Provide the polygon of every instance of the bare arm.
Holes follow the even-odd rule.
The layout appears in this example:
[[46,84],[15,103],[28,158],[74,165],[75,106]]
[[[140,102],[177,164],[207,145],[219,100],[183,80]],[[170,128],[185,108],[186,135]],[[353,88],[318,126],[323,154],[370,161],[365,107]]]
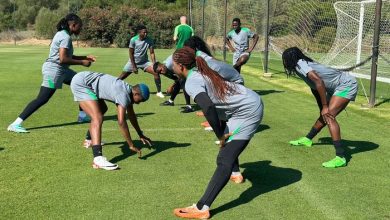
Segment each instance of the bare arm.
[[128,145],[131,150],[137,152],[139,156],[140,158],[141,156],[141,150],[140,150],[134,146],[128,127],[126,120],[126,110],[123,106],[119,105],[117,105],[117,110],[118,124],[120,128],[120,130]]
[[152,140],[145,136],[139,126],[137,118],[133,108],[133,105],[129,105],[127,108],[127,114],[130,121],[132,125],[136,131],[140,138],[144,145],[145,144],[147,143],[150,146],[152,146]]
[[234,52],[235,50],[232,45],[229,38],[226,38],[226,42],[231,52]]
[[150,57],[153,64],[156,62],[155,54],[154,49],[155,48],[151,47],[149,48],[150,52]]
[[320,99],[322,106],[321,114],[325,122],[328,124],[329,121],[334,119],[334,115],[333,117],[329,112],[328,105],[326,97],[326,90],[325,85],[323,81],[318,74],[314,71],[310,71],[308,74],[308,78],[314,82],[316,89],[320,98]]
[[254,40],[252,47],[248,50],[246,51],[250,53],[254,50],[254,49],[259,39],[259,37],[256,33],[253,37],[254,38],[253,42]]
[[87,59],[74,59],[72,55],[72,57],[69,57],[67,54],[67,48],[60,48],[59,53],[60,64],[77,65],[82,65],[88,67],[90,66],[92,61],[91,61]]

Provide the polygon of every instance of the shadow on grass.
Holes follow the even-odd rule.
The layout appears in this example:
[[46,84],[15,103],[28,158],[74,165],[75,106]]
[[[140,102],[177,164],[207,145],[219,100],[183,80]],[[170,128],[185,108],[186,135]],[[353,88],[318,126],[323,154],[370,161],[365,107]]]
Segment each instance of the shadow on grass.
[[383,104],[390,102],[390,98],[386,98],[388,99],[384,99],[379,102],[375,104],[375,107],[377,107]]
[[6,148],[0,147],[0,151],[4,150]]
[[[344,140],[343,138],[342,143],[344,147],[345,145],[345,156],[348,163],[351,159],[353,154],[359,153],[362,152],[369,151],[377,149],[379,145],[375,143],[367,141],[358,141]],[[323,138],[319,138],[319,143],[315,144],[316,145],[333,145],[333,141],[332,141],[331,137],[321,137]]]
[[255,133],[257,133],[265,130],[270,129],[270,126],[264,124],[260,124]]
[[[35,127],[28,128],[28,130],[44,129],[47,128],[62,127],[66,126],[77,125],[86,123],[90,123],[88,122],[81,122],[83,123],[77,122],[71,122],[67,123],[64,123],[60,124],[50,125]],[[117,121],[117,115],[112,115],[110,116],[104,116],[104,121],[106,121],[110,120]],[[137,114],[136,112],[137,118],[155,114],[156,113],[141,113]]]
[[271,90],[253,90],[253,91],[262,96],[274,93],[282,93],[286,91],[277,90],[273,90],[273,89]]
[[242,173],[245,178],[245,181],[249,181],[252,185],[250,188],[241,193],[241,194],[238,198],[227,203],[215,209],[211,210],[211,214],[215,215],[219,213],[239,206],[248,203],[258,196],[289,185],[299,181],[302,177],[302,173],[298,170],[290,168],[276,167],[271,165],[271,161],[259,161],[255,162],[246,163],[239,166],[245,169]]
[[[179,143],[167,141],[153,141],[153,146],[149,147],[148,145],[143,145],[141,141],[137,140],[134,140],[134,145],[138,147],[153,149],[154,151],[142,156],[140,159],[144,160],[155,155],[171,148],[186,147],[192,145],[189,143]],[[129,157],[136,154],[136,153],[130,150],[126,142],[114,142],[110,143],[105,143],[104,147],[105,146],[120,144],[122,144],[120,147],[123,155],[119,155],[111,159],[110,162],[115,163],[116,163]]]

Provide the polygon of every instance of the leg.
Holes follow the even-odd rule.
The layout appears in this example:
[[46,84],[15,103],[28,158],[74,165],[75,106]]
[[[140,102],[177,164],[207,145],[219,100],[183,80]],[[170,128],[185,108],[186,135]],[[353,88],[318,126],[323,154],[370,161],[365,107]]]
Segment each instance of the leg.
[[235,62],[234,67],[239,73],[241,70],[241,66],[245,64],[246,64],[246,63],[249,59],[249,55],[241,55],[238,59],[236,63]]
[[205,193],[197,204],[198,209],[202,209],[204,205],[210,207],[213,202],[217,196],[229,180],[234,164],[237,160],[242,151],[245,149],[249,142],[249,140],[233,140],[222,147],[218,155],[217,160],[217,167],[210,181]]
[[101,141],[101,129],[103,121],[103,112],[101,108],[100,110],[100,100],[98,101],[83,101],[79,102],[79,103],[81,107],[91,118],[90,128],[89,129],[92,142],[92,145],[100,145]]
[[47,103],[54,93],[55,93],[56,89],[53,89],[41,86],[40,91],[37,97],[32,101],[28,104],[24,110],[19,116],[21,119],[25,120],[32,114],[42,106]]
[[153,75],[154,76],[154,80],[156,85],[157,91],[159,93],[161,93],[161,81],[160,74],[154,72],[153,69],[152,65],[148,66],[148,67],[144,69],[144,71],[149,73]]
[[[86,134],[86,136],[83,146],[84,144],[84,147],[88,148],[92,146],[91,135],[89,128]],[[105,114],[108,108],[105,102],[103,101],[105,100],[98,100],[98,104],[102,114],[103,115]],[[101,145],[103,145],[102,143],[101,141]]]

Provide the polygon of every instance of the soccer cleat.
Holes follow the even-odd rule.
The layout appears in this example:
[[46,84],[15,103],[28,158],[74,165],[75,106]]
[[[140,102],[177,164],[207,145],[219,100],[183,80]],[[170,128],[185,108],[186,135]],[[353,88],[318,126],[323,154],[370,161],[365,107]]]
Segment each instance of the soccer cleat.
[[164,102],[159,105],[161,106],[174,106],[174,102],[171,102],[167,100],[167,101]]
[[158,92],[157,94],[156,92],[156,96],[157,96],[161,98],[165,98],[165,97],[162,92]]
[[213,131],[213,129],[210,125],[210,127],[205,127],[204,130],[207,131]]
[[204,121],[206,122],[202,122],[201,125],[201,126],[206,127],[210,127],[210,123],[209,125],[208,121]]
[[18,124],[14,125],[12,124],[8,126],[7,130],[11,132],[22,133],[29,133],[29,131],[27,131],[24,127],[23,128],[21,124]]
[[329,161],[322,163],[322,166],[328,168],[332,168],[343,167],[347,165],[346,160],[347,159],[337,156],[335,158]]
[[106,170],[114,170],[118,168],[118,165],[112,163],[108,161],[107,161],[106,157],[100,156],[93,158],[93,165],[92,165],[94,169],[98,169],[100,168]]
[[240,175],[231,175],[230,178],[231,181],[237,184],[240,184],[244,182],[244,176],[243,178],[242,174],[238,174]]
[[218,140],[219,141],[215,141],[215,143],[216,145],[220,145],[220,141]]
[[176,217],[195,219],[209,219],[210,217],[210,215],[209,210],[206,210],[202,211],[197,208],[196,204],[193,204],[192,206],[181,208],[174,209],[174,215],[178,216]]
[[313,140],[311,140],[306,137],[302,137],[297,140],[289,141],[289,144],[295,146],[300,146],[311,147],[313,142],[311,141]]
[[83,117],[79,115],[78,118],[77,122],[78,121],[80,123],[86,123],[91,121],[91,118],[87,115]]
[[[92,140],[85,139],[83,142],[83,147],[87,148],[87,149],[91,147],[92,147]],[[101,144],[101,146],[104,146],[105,142],[102,141]]]
[[188,106],[187,106],[180,112],[183,113],[190,113],[194,111],[192,107]]

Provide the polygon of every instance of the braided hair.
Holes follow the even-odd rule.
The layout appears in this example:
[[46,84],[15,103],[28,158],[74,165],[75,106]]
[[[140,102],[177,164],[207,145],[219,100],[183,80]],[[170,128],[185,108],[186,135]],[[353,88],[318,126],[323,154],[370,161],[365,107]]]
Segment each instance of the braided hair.
[[209,48],[202,38],[201,38],[197,36],[192,36],[184,42],[184,46],[187,46],[191,48],[196,51],[201,51],[205,53],[209,56],[212,57],[212,55]]
[[299,48],[295,47],[292,47],[285,50],[282,55],[283,64],[285,69],[286,74],[289,76],[296,74],[296,67],[299,60],[302,59],[306,61],[313,62],[313,60],[305,55],[303,53]]
[[72,21],[79,24],[82,24],[80,17],[73,13],[70,13],[59,21],[56,26],[57,30],[58,31],[65,30],[69,32],[70,31],[69,26],[69,22]]
[[178,63],[184,66],[189,70],[196,67],[201,75],[208,81],[213,88],[214,95],[220,100],[225,101],[228,94],[235,94],[237,89],[234,84],[229,83],[222,78],[218,73],[209,68],[205,60],[201,57],[195,55],[195,50],[189,47],[184,47],[179,49],[174,52],[173,57],[174,62]]

